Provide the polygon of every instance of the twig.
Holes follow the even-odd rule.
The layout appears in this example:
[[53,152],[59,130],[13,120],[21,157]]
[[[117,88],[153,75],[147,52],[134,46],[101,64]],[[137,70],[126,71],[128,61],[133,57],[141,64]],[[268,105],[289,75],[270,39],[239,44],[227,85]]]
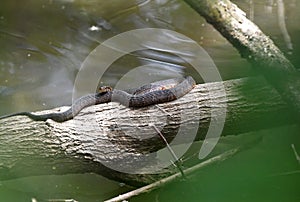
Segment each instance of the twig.
[[174,160],[174,165],[176,165],[176,166],[179,170],[183,178],[184,177],[185,177],[181,166],[179,158],[178,158],[173,150],[170,146],[165,138],[162,134],[154,124],[152,124],[152,126],[158,134],[165,144],[166,144],[167,148],[173,157],[175,161]]
[[171,114],[169,113],[161,107],[157,105],[154,106],[156,107],[164,113],[169,116],[171,116]]
[[[132,197],[140,194],[149,192],[163,186],[164,185],[173,181],[181,176],[180,172],[175,174],[145,186],[126,193],[113,198],[105,201],[106,202],[113,202],[122,201],[128,199]],[[184,171],[185,175],[190,174],[198,170],[199,169],[214,163],[222,161],[227,159],[235,154],[239,151],[239,147],[225,152],[221,154],[211,158],[192,167],[185,170]]]
[[288,50],[291,51],[293,50],[293,46],[291,40],[291,38],[286,27],[285,18],[285,9],[283,0],[277,0],[278,12],[278,24],[281,32],[283,36],[284,41]]
[[291,144],[291,146],[294,152],[296,158],[299,164],[300,164],[300,157],[297,152],[295,148],[294,144]]
[[73,199],[49,199],[46,201],[53,202],[79,202]]
[[252,21],[254,21],[254,5],[253,0],[248,0],[249,6],[249,19]]

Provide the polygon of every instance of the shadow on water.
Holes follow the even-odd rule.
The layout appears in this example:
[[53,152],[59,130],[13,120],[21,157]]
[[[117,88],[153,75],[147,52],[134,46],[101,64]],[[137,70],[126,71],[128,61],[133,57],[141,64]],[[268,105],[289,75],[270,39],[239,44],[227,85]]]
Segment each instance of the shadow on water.
[[[94,48],[107,39],[125,31],[140,28],[154,27],[174,30],[191,38],[201,45],[210,55],[219,69],[221,75],[224,80],[232,79],[255,75],[250,66],[227,41],[202,18],[182,1],[176,0],[159,0],[155,1],[141,0],[122,1],[118,0],[107,1],[55,0],[40,1],[32,0],[25,1],[9,0],[2,0],[0,10],[0,115],[20,111],[33,111],[71,104],[74,81],[83,61]],[[194,176],[192,180],[184,183],[190,189],[184,189],[179,183],[172,186],[156,192],[145,197],[139,197],[135,201],[156,200],[165,201],[171,198],[174,202],[188,198],[190,201],[198,199],[224,201],[224,197],[231,201],[237,200],[248,201],[268,199],[260,196],[277,192],[278,201],[288,194],[292,202],[298,196],[294,188],[299,186],[299,174],[291,175],[278,181],[266,174],[270,168],[274,175],[279,174],[294,168],[293,157],[289,156],[290,149],[289,144],[299,142],[295,135],[300,129],[293,127],[261,132],[268,141],[264,141],[250,151],[241,154],[231,161],[227,162],[222,170],[219,165],[213,166],[211,172],[207,169]],[[82,201],[99,201],[130,189],[117,183],[92,174],[80,175],[30,177],[0,183],[0,201],[29,201],[36,197],[43,200],[54,198],[73,198]],[[149,77],[154,77],[158,79],[172,77],[176,75],[194,74],[194,70],[184,61],[171,54],[148,50],[144,52],[136,52],[125,56],[114,62],[101,79],[101,84],[114,85],[129,71],[139,66],[144,66],[138,71],[128,77],[128,85],[134,81],[146,82]],[[293,45],[292,53],[287,47],[277,23],[277,5],[275,0],[255,1],[239,1],[234,1],[266,32],[294,63],[296,67],[300,67],[299,55],[300,51],[299,2],[291,0],[285,1],[287,26]],[[272,149],[276,150],[275,154],[283,162],[288,155],[288,161],[286,167],[276,163],[276,157],[272,153]],[[268,187],[265,193],[254,186],[261,188]],[[287,140],[280,149],[279,141]],[[275,138],[269,134],[278,134],[279,142]],[[202,82],[200,76],[194,75],[198,82]],[[287,139],[281,136],[288,132]],[[264,173],[255,168],[256,164]],[[299,152],[300,145],[295,145]],[[270,159],[270,166],[262,164],[267,164]],[[263,158],[256,158],[261,154]],[[282,166],[274,170],[275,166]],[[215,192],[221,193],[218,197]],[[279,155],[282,148],[283,154]],[[280,186],[281,182],[286,187]],[[271,200],[276,201],[275,196]],[[231,186],[226,185],[230,182]]]

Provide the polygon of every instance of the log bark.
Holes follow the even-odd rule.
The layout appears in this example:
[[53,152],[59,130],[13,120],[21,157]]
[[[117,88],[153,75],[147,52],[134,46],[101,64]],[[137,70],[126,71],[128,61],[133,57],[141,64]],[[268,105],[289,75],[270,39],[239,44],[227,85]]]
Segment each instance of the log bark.
[[299,120],[300,114],[300,74],[299,72],[276,46],[271,39],[267,36],[252,22],[247,18],[245,13],[234,4],[227,0],[183,0],[208,21],[240,52],[241,56],[248,60],[256,70],[263,74],[270,84],[274,86],[282,96],[283,99],[289,103],[294,110],[297,119]]
[[[24,116],[16,116],[0,120],[0,180],[33,175],[79,173],[93,172],[114,179],[132,184],[148,184],[163,176],[176,172],[174,168],[163,169],[161,163],[157,159],[157,151],[166,147],[152,127],[154,124],[170,142],[176,139],[176,144],[185,144],[204,137],[208,128],[211,119],[216,119],[219,114],[215,117],[211,117],[211,110],[217,110],[227,106],[227,115],[223,135],[231,135],[281,124],[293,122],[289,117],[288,107],[277,92],[260,77],[239,79],[222,82],[199,84],[189,93],[176,101],[138,109],[131,109],[116,103],[101,104],[86,108],[72,120],[61,123],[57,123],[51,120],[43,121],[34,121]],[[226,97],[218,93],[225,85]],[[46,113],[50,111],[65,110],[65,107],[36,113]],[[155,169],[162,170],[162,173],[150,174]],[[198,129],[198,132],[194,138],[193,132]],[[125,170],[129,173],[119,172]]]

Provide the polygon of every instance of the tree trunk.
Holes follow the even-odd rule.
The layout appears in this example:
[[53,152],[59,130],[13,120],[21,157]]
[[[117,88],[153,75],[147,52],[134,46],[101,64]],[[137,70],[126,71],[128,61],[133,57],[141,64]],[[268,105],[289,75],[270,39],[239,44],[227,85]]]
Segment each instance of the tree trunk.
[[[210,120],[218,117],[211,117],[211,111],[221,109],[227,106],[227,115],[223,135],[236,134],[280,124],[284,124],[293,121],[289,118],[288,107],[281,99],[279,94],[265,82],[262,77],[231,80],[222,82],[199,84],[189,93],[176,101],[138,109],[131,109],[116,103],[101,104],[89,107],[83,110],[74,119],[62,123],[58,123],[51,120],[44,121],[33,121],[25,116],[16,116],[0,120],[0,180],[32,175],[78,173],[92,172],[100,174],[109,178],[133,184],[142,184],[149,183],[167,174],[174,173],[174,169],[164,169],[165,173],[154,174],[148,173],[163,165],[157,159],[156,151],[166,147],[154,130],[153,125],[159,129],[168,141],[176,140],[176,144],[190,143],[194,140],[193,131],[198,128],[196,139],[203,139],[209,126]],[[221,85],[225,85],[226,96],[220,96]],[[39,113],[53,112],[58,109],[38,112]],[[179,133],[184,135],[175,138]]]
[[242,57],[246,58],[256,69],[263,74],[270,84],[276,88],[284,100],[288,102],[294,110],[297,118],[300,119],[300,74],[286,58],[282,52],[276,47],[271,39],[267,36],[252,22],[246,18],[246,14],[235,5],[228,0],[183,0],[201,15],[219,31],[240,53]]

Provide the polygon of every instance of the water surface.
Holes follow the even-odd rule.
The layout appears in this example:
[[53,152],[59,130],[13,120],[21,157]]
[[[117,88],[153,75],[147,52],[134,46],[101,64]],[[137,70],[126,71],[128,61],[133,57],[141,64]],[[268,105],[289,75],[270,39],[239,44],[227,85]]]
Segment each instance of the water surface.
[[[136,0],[122,1],[118,0],[108,1],[52,0],[46,1],[30,0],[26,1],[2,0],[0,10],[0,99],[0,115],[20,111],[33,111],[71,104],[74,82],[83,62],[92,50],[107,39],[125,31],[140,28],[161,28],[174,30],[187,36],[199,43],[209,54],[215,63],[223,79],[226,80],[256,75],[250,66],[226,40],[201,17],[182,1],[176,0],[162,0],[148,1]],[[204,169],[195,174],[185,181],[179,181],[149,194],[137,197],[132,201],[180,201],[184,200],[193,201],[300,201],[300,195],[297,189],[300,184],[299,164],[296,159],[291,146],[293,143],[300,154],[299,127],[294,125],[289,125],[255,131],[241,136],[246,139],[252,135],[262,138],[260,142],[231,159]],[[39,201],[46,201],[52,199],[74,199],[78,201],[102,201],[132,188],[94,174],[80,174],[60,176],[38,176],[0,182],[0,201],[31,201],[33,197]],[[270,36],[296,67],[300,67],[299,55],[300,51],[299,2],[291,0],[284,1],[286,14],[285,19],[287,29],[294,49],[290,49],[278,24],[278,1],[273,0],[257,1],[235,1],[266,34]],[[128,76],[127,83],[147,81],[150,76],[154,80],[192,73],[192,68],[172,55],[162,56],[159,52],[160,58],[147,55],[143,58],[130,55],[121,58],[112,65],[101,79],[100,84],[114,85],[128,72],[140,65],[145,65],[139,72]],[[244,143],[232,137],[227,137],[232,147]],[[203,82],[200,76],[194,75],[198,82]],[[221,151],[226,149],[219,144]]]

